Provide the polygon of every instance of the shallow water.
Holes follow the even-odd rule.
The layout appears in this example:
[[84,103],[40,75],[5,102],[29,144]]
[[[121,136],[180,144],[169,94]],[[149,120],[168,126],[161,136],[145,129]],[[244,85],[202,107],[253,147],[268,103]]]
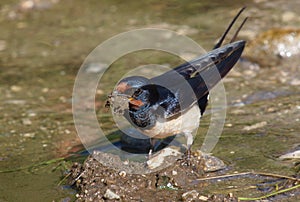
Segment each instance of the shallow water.
[[[94,0],[87,3],[82,1],[60,1],[55,4],[22,10],[18,1],[0,1],[0,100],[1,104],[0,127],[0,170],[19,168],[66,155],[72,147],[80,144],[72,119],[71,97],[75,77],[80,66],[90,51],[103,41],[119,33],[137,28],[154,27],[163,28],[179,31],[190,37],[208,50],[212,47],[238,9],[247,3],[249,8],[243,15],[252,16],[245,26],[242,36],[247,38],[252,33],[256,33],[275,26],[300,26],[299,17],[292,17],[287,21],[286,12],[298,12],[300,6],[297,1],[278,1],[255,3],[251,1],[226,1],[221,4],[217,1],[210,1],[187,3],[180,1],[150,1],[146,3],[139,2],[99,1]],[[291,162],[280,161],[275,158],[300,144],[299,124],[300,104],[299,85],[292,85],[279,79],[282,68],[287,72],[286,81],[299,71],[297,60],[285,62],[280,66],[269,69],[249,70],[247,65],[240,63],[224,82],[228,100],[227,117],[224,130],[219,142],[213,151],[214,155],[226,161],[234,171],[243,171],[252,170],[273,172],[288,175],[293,174]],[[10,173],[0,173],[0,201],[67,201],[75,196],[73,191],[58,185],[64,169],[60,168],[52,171],[59,164],[53,164],[42,167]],[[105,79],[109,81],[118,81],[116,74],[127,71],[130,67],[150,63],[167,64],[172,67],[183,61],[178,58],[158,52],[151,52],[146,54],[134,53],[117,61]],[[104,92],[98,92],[99,99],[96,103],[99,119],[103,118],[102,114],[108,112],[104,107],[106,96],[111,90],[112,82]],[[194,148],[200,147],[209,123],[210,114],[203,118],[195,143]],[[266,122],[263,126],[248,130],[244,127]],[[106,117],[106,126],[108,131],[115,130],[111,125],[110,119]],[[256,92],[273,92],[275,96],[267,96]],[[257,95],[253,102],[251,95]]]

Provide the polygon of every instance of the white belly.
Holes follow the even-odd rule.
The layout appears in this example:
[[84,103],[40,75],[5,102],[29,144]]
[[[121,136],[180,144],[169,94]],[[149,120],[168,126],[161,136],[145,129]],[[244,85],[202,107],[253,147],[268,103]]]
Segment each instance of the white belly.
[[200,120],[200,116],[201,117],[199,108],[197,104],[195,104],[195,105],[183,113],[182,115],[172,119],[168,120],[157,120],[155,126],[150,129],[144,130],[142,130],[143,133],[148,136],[152,138],[164,138],[178,134],[186,133],[191,133],[198,128]]

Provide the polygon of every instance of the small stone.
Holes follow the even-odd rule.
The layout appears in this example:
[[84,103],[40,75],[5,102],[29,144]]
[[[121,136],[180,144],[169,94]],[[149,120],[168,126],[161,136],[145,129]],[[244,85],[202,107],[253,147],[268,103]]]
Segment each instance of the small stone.
[[197,200],[199,194],[196,190],[192,190],[187,192],[186,191],[183,195],[182,193],[182,197],[183,201],[188,202],[194,201]]
[[28,115],[30,117],[35,117],[37,114],[34,112],[29,112]]
[[0,51],[4,51],[5,50],[7,46],[6,41],[2,40],[0,40]]
[[271,113],[276,111],[276,108],[272,107],[271,107],[267,109],[268,110],[266,111]]
[[107,64],[101,63],[89,63],[91,64],[87,64],[86,68],[85,66],[85,71],[88,73],[99,73],[104,71],[108,66]]
[[23,118],[22,120],[22,124],[25,125],[31,125],[32,124],[31,120],[27,118]]
[[97,89],[96,93],[99,95],[103,95],[104,93],[104,91],[100,89]]
[[124,176],[125,178],[127,173],[125,171],[121,171],[120,170],[119,175],[124,178]]
[[224,162],[218,158],[207,154],[204,154],[202,157],[202,158],[204,161],[204,166],[203,170],[206,172],[213,172],[224,169],[225,167],[226,169],[226,166]]
[[22,90],[22,87],[14,85],[13,85],[9,88],[14,92],[18,92]]
[[261,128],[267,125],[267,123],[268,122],[264,121],[262,122],[261,122],[254,124],[250,126],[246,126],[242,129],[248,131],[256,129]]
[[26,133],[22,135],[24,136],[22,137],[30,138],[34,138],[35,137],[35,133]]
[[173,170],[172,169],[172,174],[173,176],[178,174],[177,171]]
[[60,96],[59,99],[61,102],[66,103],[67,99],[66,97],[62,96]]
[[47,93],[49,90],[49,88],[43,88],[42,91],[42,93]]
[[285,22],[289,22],[295,20],[295,19],[297,16],[294,12],[290,11],[287,11],[283,13],[282,16],[282,21]]
[[199,200],[202,201],[208,201],[209,198],[206,196],[199,196]]
[[120,199],[120,196],[115,193],[109,189],[107,189],[104,195],[104,198],[112,200],[115,199]]
[[229,123],[225,125],[228,127],[232,127],[234,125],[230,123]]
[[20,9],[23,10],[29,10],[34,8],[35,4],[33,0],[25,0],[27,1],[22,1],[19,6],[20,6]]
[[290,83],[291,85],[296,86],[300,85],[300,79],[294,78],[296,79],[293,79]]
[[165,163],[164,160],[166,157],[173,156],[173,157],[181,155],[181,153],[173,148],[169,147],[162,149],[159,153],[154,156],[149,160],[147,162],[148,168],[153,169],[157,168]]

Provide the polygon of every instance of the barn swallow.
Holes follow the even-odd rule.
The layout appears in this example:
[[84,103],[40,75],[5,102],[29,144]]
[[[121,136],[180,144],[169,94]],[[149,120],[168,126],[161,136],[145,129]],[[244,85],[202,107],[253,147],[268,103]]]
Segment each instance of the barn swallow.
[[[239,31],[247,19],[245,19],[234,36],[229,44],[221,46],[227,34],[236,20],[245,8],[242,8],[232,21],[212,51],[193,60],[153,78],[147,78],[140,76],[133,76],[125,78],[118,82],[110,98],[116,98],[111,100],[114,110],[121,109],[119,112],[133,125],[153,140],[157,139],[161,139],[178,134],[183,134],[187,140],[187,156],[190,157],[191,147],[193,140],[192,132],[199,127],[200,119],[204,112],[208,103],[209,92],[234,66],[240,57],[245,46],[245,40],[234,41]],[[114,103],[117,97],[122,98],[123,103]]]

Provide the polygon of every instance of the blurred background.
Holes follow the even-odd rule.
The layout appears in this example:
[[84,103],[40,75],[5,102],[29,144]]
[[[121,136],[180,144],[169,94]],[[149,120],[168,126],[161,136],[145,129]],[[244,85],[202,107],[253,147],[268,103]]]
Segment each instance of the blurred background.
[[[78,70],[86,57],[97,45],[119,33],[139,28],[160,28],[169,29],[192,38],[208,51],[212,48],[238,10],[244,6],[248,6],[242,17],[250,16],[238,38],[247,40],[247,47],[241,60],[224,81],[228,101],[227,118],[222,137],[213,153],[238,171],[266,171],[290,175],[297,174],[294,161],[284,161],[277,159],[280,155],[299,150],[300,144],[300,18],[299,14],[300,2],[296,0],[285,1],[281,0],[269,1],[265,0],[225,1],[210,0],[196,1],[164,1],[152,0],[148,1],[94,0],[87,1],[73,0],[1,0],[0,7],[0,170],[19,168],[59,157],[65,156],[82,148],[73,123],[71,100],[74,81]],[[76,193],[68,187],[59,185],[64,169],[55,169],[58,165],[52,165],[9,173],[0,173],[0,201],[71,201]],[[182,60],[169,56],[161,56],[157,53],[151,53],[145,56],[137,57],[133,55],[116,62],[115,67],[134,66],[152,63],[159,64],[168,64],[172,67],[180,64]],[[114,84],[107,86],[107,92],[97,91],[96,107],[99,120],[108,112],[104,107],[106,97]],[[194,147],[201,146],[203,139],[201,135],[207,130],[210,118],[208,114],[203,120]],[[115,77],[116,72],[112,71],[107,77],[108,80]],[[113,120],[107,119],[108,125]]]

